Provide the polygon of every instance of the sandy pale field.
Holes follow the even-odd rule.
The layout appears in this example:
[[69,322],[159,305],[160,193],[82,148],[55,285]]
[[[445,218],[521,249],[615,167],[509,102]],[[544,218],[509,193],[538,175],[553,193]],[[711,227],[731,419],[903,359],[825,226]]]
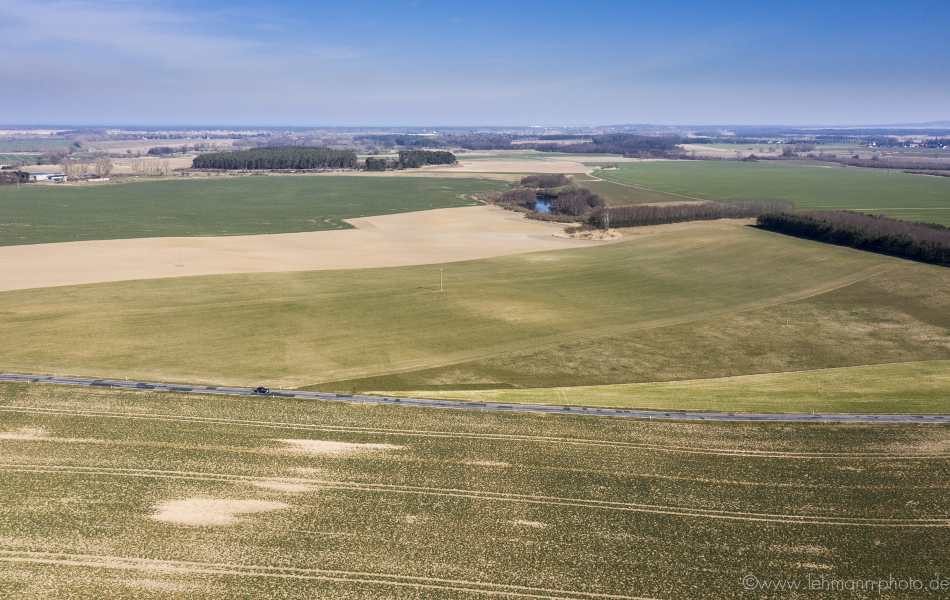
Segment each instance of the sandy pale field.
[[474,206],[371,217],[349,220],[358,229],[252,236],[157,238],[74,242],[0,247],[0,291],[116,281],[217,274],[367,268],[433,264],[539,251],[611,243],[560,238],[552,236],[564,226],[525,219],[522,215],[491,206]]

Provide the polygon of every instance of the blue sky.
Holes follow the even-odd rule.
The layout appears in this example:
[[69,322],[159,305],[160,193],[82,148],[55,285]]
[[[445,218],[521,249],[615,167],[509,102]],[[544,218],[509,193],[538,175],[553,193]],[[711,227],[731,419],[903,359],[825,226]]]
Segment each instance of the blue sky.
[[519,125],[574,126],[629,123],[837,125],[920,122],[950,119],[950,2],[681,2],[656,0],[652,2],[451,2],[431,0],[226,2],[126,0],[0,0],[0,124],[166,124],[334,126]]

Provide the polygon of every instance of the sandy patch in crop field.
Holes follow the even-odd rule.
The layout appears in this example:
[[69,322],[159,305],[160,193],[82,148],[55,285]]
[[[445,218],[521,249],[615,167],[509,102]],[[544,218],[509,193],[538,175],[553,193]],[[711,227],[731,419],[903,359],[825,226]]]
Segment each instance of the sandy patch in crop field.
[[216,274],[302,271],[405,266],[443,263],[607,243],[557,238],[552,235],[563,229],[562,225],[525,219],[522,215],[490,206],[473,206],[360,218],[348,220],[358,229],[250,236],[151,238],[89,241],[0,247],[0,291],[105,282]]
[[253,482],[252,485],[262,488],[277,491],[291,493],[299,493],[311,491],[315,491],[317,488],[309,485],[276,481],[261,481],[257,482]]
[[593,229],[595,230],[581,231],[570,233],[565,231],[553,233],[557,237],[573,239],[594,240],[612,240],[622,237],[622,233],[616,230],[603,231],[605,230]]
[[23,427],[17,430],[5,432],[0,432],[0,439],[29,440],[43,440],[48,439],[48,433],[41,428]]
[[161,521],[186,525],[226,525],[235,523],[239,521],[237,515],[257,513],[290,508],[287,504],[273,502],[250,500],[227,500],[195,498],[165,502],[155,507],[156,513],[152,515],[153,519]]
[[[477,159],[467,159],[464,155],[458,157],[458,164],[433,167],[425,167],[419,171],[430,173],[562,173],[591,173],[595,168],[583,165],[580,159],[573,157],[532,158],[518,159],[499,158]],[[610,158],[592,157],[592,160],[601,160],[610,161]]]
[[534,521],[518,520],[515,521],[515,525],[540,529],[546,528],[547,526],[545,523]]
[[396,450],[404,448],[401,446],[385,444],[336,442],[319,440],[281,439],[280,441],[290,445],[294,451],[308,454],[329,455],[341,455],[367,452],[380,451]]

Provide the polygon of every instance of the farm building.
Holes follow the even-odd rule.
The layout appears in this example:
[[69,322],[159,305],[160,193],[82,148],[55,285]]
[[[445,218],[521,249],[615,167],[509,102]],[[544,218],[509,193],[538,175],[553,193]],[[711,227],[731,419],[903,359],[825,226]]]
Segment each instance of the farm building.
[[30,180],[35,181],[55,181],[59,182],[64,181],[68,181],[68,177],[62,173],[56,172],[58,173],[32,173],[30,176]]

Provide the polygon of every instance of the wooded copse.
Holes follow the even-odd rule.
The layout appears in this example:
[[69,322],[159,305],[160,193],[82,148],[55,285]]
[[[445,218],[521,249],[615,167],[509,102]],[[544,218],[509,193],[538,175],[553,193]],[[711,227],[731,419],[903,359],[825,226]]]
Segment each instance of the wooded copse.
[[428,165],[456,164],[457,160],[454,154],[445,151],[411,150],[409,151],[399,151],[398,168],[416,168]]
[[757,224],[759,228],[798,237],[945,266],[950,266],[950,229],[940,225],[902,221],[880,216],[869,215],[847,211],[806,211],[801,213],[787,214],[763,214],[758,217]]
[[619,133],[593,136],[591,142],[572,144],[541,144],[535,147],[538,151],[547,152],[617,154],[627,157],[666,157],[682,154],[682,148],[677,145],[682,141],[675,137],[651,136]]
[[241,151],[208,153],[200,155],[193,160],[193,167],[200,169],[246,170],[292,169],[296,170],[319,169],[354,169],[357,165],[357,155],[353,152],[349,151],[297,146],[282,146],[278,147],[264,147]]
[[604,229],[622,227],[634,227],[703,220],[711,220],[731,218],[753,218],[768,213],[782,213],[793,210],[794,206],[792,202],[782,199],[760,198],[738,199],[698,203],[652,204],[620,206],[600,209],[591,214],[588,221],[590,225]]

